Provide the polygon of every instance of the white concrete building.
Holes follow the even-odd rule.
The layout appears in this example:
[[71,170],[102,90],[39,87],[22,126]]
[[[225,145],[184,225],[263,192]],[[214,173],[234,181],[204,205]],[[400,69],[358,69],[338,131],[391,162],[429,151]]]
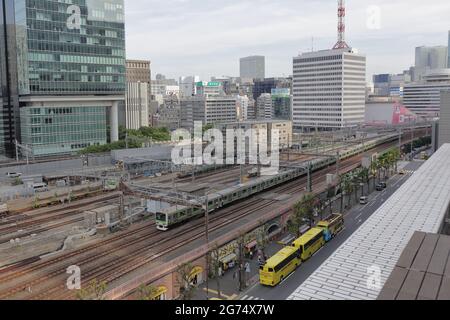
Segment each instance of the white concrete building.
[[365,108],[366,78],[366,56],[357,53],[355,49],[347,49],[325,50],[321,51],[304,53],[293,59],[293,120],[295,130],[310,131],[316,128],[321,131],[327,131],[347,127],[354,127],[364,122]]
[[239,96],[236,96],[237,119],[240,121],[244,121],[248,120],[248,115],[249,99],[247,95],[242,96],[238,95]]
[[205,81],[201,81],[196,83],[196,94],[202,96],[217,96],[226,94],[224,92],[222,83],[217,81],[211,81],[209,82]]
[[219,123],[228,123],[237,121],[236,97],[230,96],[202,96],[198,95],[194,97],[185,97],[180,100],[181,110],[181,125],[183,128],[192,129],[194,126],[194,122],[199,121],[203,122],[203,125]]
[[273,105],[272,96],[271,94],[263,93],[257,100],[257,119],[260,120],[265,119],[270,121],[273,117]]
[[423,81],[405,85],[404,89],[403,98],[404,105],[410,110],[419,116],[429,118],[439,117],[440,109],[440,105],[441,91],[450,89],[450,69],[441,69],[439,70],[434,70],[423,76]]
[[142,82],[127,82],[127,88],[125,105],[125,109],[126,129],[138,129],[142,127],[149,127],[149,95],[148,90],[149,88],[148,83]]
[[165,94],[166,96],[175,95],[179,96],[180,94],[180,87],[177,85],[169,85],[171,86],[166,86],[165,90]]
[[193,96],[197,94],[196,87],[196,83],[200,82],[200,77],[198,76],[181,76],[179,80],[180,92],[180,96],[185,97]]

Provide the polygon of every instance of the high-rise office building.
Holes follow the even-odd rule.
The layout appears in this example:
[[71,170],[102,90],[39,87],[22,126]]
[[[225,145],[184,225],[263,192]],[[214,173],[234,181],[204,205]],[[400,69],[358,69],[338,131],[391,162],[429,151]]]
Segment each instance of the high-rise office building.
[[141,127],[147,127],[154,121],[150,121],[157,112],[156,108],[151,109],[151,62],[144,60],[126,60],[126,69],[127,87],[125,105],[125,124],[127,129],[138,129]]
[[183,128],[192,129],[194,128],[194,122],[199,121],[203,123],[203,125],[219,123],[224,123],[235,122],[237,118],[236,97],[230,96],[208,96],[198,95],[191,97],[185,97],[180,100],[181,112],[181,125]]
[[59,2],[48,0],[1,0],[1,52],[2,70],[6,71],[2,83],[6,88],[2,90],[3,110],[3,123],[7,123],[4,133],[6,152],[10,154],[15,139],[30,147],[36,156],[76,152],[90,145],[99,145],[107,142],[107,125],[110,124],[110,141],[118,141],[118,113],[119,103],[123,103],[125,94],[125,52],[124,5],[123,0],[86,0]]
[[151,84],[151,62],[146,60],[126,60],[126,72],[127,82],[139,82]]
[[366,74],[366,57],[349,48],[326,50],[301,54],[293,59],[293,121],[295,129],[303,131],[308,131],[317,129],[323,131],[356,126],[364,122],[365,108]]
[[447,68],[448,56],[448,46],[439,46],[429,47],[423,46],[416,48],[415,61],[415,66],[414,81],[421,81],[424,75],[425,75],[432,70],[438,69],[442,69]]
[[271,94],[265,93],[264,92],[257,100],[257,119],[259,120],[263,120],[263,119],[267,120],[271,120],[273,117],[273,107],[272,98]]
[[290,78],[285,78],[279,77],[281,78],[269,78],[256,80],[254,81],[253,90],[253,97],[255,100],[259,98],[260,95],[265,94],[271,94],[272,90],[275,89],[291,89],[292,85],[292,79]]
[[237,95],[236,98],[237,118],[240,121],[244,121],[248,120],[249,106],[249,100],[248,96],[244,95]]
[[265,79],[265,56],[248,56],[250,57],[240,58],[240,79]]
[[421,81],[405,85],[403,96],[404,105],[410,110],[419,116],[426,118],[432,118],[439,117],[441,104],[441,91],[446,90],[450,90],[450,69],[442,69],[440,70],[435,70],[424,75]]
[[271,98],[272,96],[272,109],[273,107],[272,115],[272,119],[281,120],[291,120],[292,116],[292,103],[291,90],[287,88],[282,88],[278,89],[272,89]]
[[125,105],[125,109],[126,129],[134,129],[136,130],[142,127],[148,127],[150,118],[149,111],[149,87],[148,83],[142,82],[128,82],[127,87]]
[[180,91],[180,95],[184,97],[187,97],[196,95],[196,83],[200,82],[200,77],[198,76],[182,76],[184,77],[180,77],[179,81]]

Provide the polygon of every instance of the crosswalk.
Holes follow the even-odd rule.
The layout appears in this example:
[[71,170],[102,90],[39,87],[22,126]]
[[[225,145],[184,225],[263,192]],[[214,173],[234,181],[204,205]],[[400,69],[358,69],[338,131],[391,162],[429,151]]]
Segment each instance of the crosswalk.
[[256,301],[260,300],[258,301],[263,301],[264,299],[252,296],[245,295],[245,297],[244,295],[241,299],[240,297],[240,300],[245,300],[249,301],[250,300]]

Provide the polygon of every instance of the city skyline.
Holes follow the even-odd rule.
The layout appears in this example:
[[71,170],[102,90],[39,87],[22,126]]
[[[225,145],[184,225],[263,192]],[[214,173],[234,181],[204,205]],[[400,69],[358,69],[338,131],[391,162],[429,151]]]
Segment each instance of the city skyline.
[[[127,59],[151,59],[153,74],[161,73],[171,78],[177,78],[182,75],[199,74],[203,80],[215,76],[239,76],[239,58],[251,55],[264,55],[266,59],[267,77],[278,76],[287,76],[292,74],[292,58],[303,52],[311,51],[312,46],[317,50],[330,49],[336,41],[336,1],[317,1],[313,2],[285,0],[274,3],[266,0],[248,1],[229,1],[225,6],[214,0],[203,3],[191,0],[149,1],[138,0],[125,2],[125,9],[127,28]],[[447,45],[449,25],[445,23],[444,17],[450,13],[450,4],[444,0],[435,1],[432,7],[417,0],[391,2],[386,0],[378,1],[377,6],[380,10],[380,29],[376,29],[377,21],[371,18],[375,12],[370,1],[347,0],[347,42],[361,53],[367,55],[367,79],[378,73],[400,73],[414,64],[415,47],[422,46]],[[398,14],[407,10],[408,16]],[[369,30],[368,25],[376,27]]]

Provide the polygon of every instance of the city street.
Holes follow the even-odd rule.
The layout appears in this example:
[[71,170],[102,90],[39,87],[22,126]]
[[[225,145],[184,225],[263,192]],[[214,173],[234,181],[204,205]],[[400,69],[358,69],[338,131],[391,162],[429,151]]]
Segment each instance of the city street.
[[[345,230],[329,243],[311,259],[298,268],[296,272],[275,288],[264,287],[259,284],[259,273],[257,260],[250,261],[250,273],[246,273],[246,280],[249,286],[242,294],[238,292],[239,281],[235,273],[237,268],[228,271],[220,279],[221,299],[234,300],[234,299],[247,300],[282,300],[287,298],[300,285],[337,249],[405,182],[423,163],[419,161],[399,163],[399,170],[403,169],[407,173],[404,175],[396,175],[391,178],[388,183],[388,188],[382,192],[375,191],[370,195],[368,204],[364,206],[360,205],[354,206],[350,211],[345,214],[346,226]],[[217,283],[215,279],[209,280],[209,299],[218,299]],[[206,285],[204,282],[196,292],[193,299],[202,300],[206,298]],[[268,256],[272,256],[283,247],[277,243],[270,243],[266,249]],[[335,203],[335,213],[339,204]]]
[[373,192],[369,198],[369,203],[364,206],[357,206],[347,213],[345,217],[346,221],[346,226],[345,230],[330,242],[311,259],[299,267],[296,272],[289,277],[282,283],[275,288],[263,287],[258,282],[240,296],[240,300],[283,300],[288,298],[316,269],[336,250],[378,209],[388,198],[392,196],[401,185],[406,182],[411,175],[424,163],[417,161],[407,164],[403,169],[407,171],[405,175],[397,175],[391,178],[388,183],[388,188],[382,192]]

